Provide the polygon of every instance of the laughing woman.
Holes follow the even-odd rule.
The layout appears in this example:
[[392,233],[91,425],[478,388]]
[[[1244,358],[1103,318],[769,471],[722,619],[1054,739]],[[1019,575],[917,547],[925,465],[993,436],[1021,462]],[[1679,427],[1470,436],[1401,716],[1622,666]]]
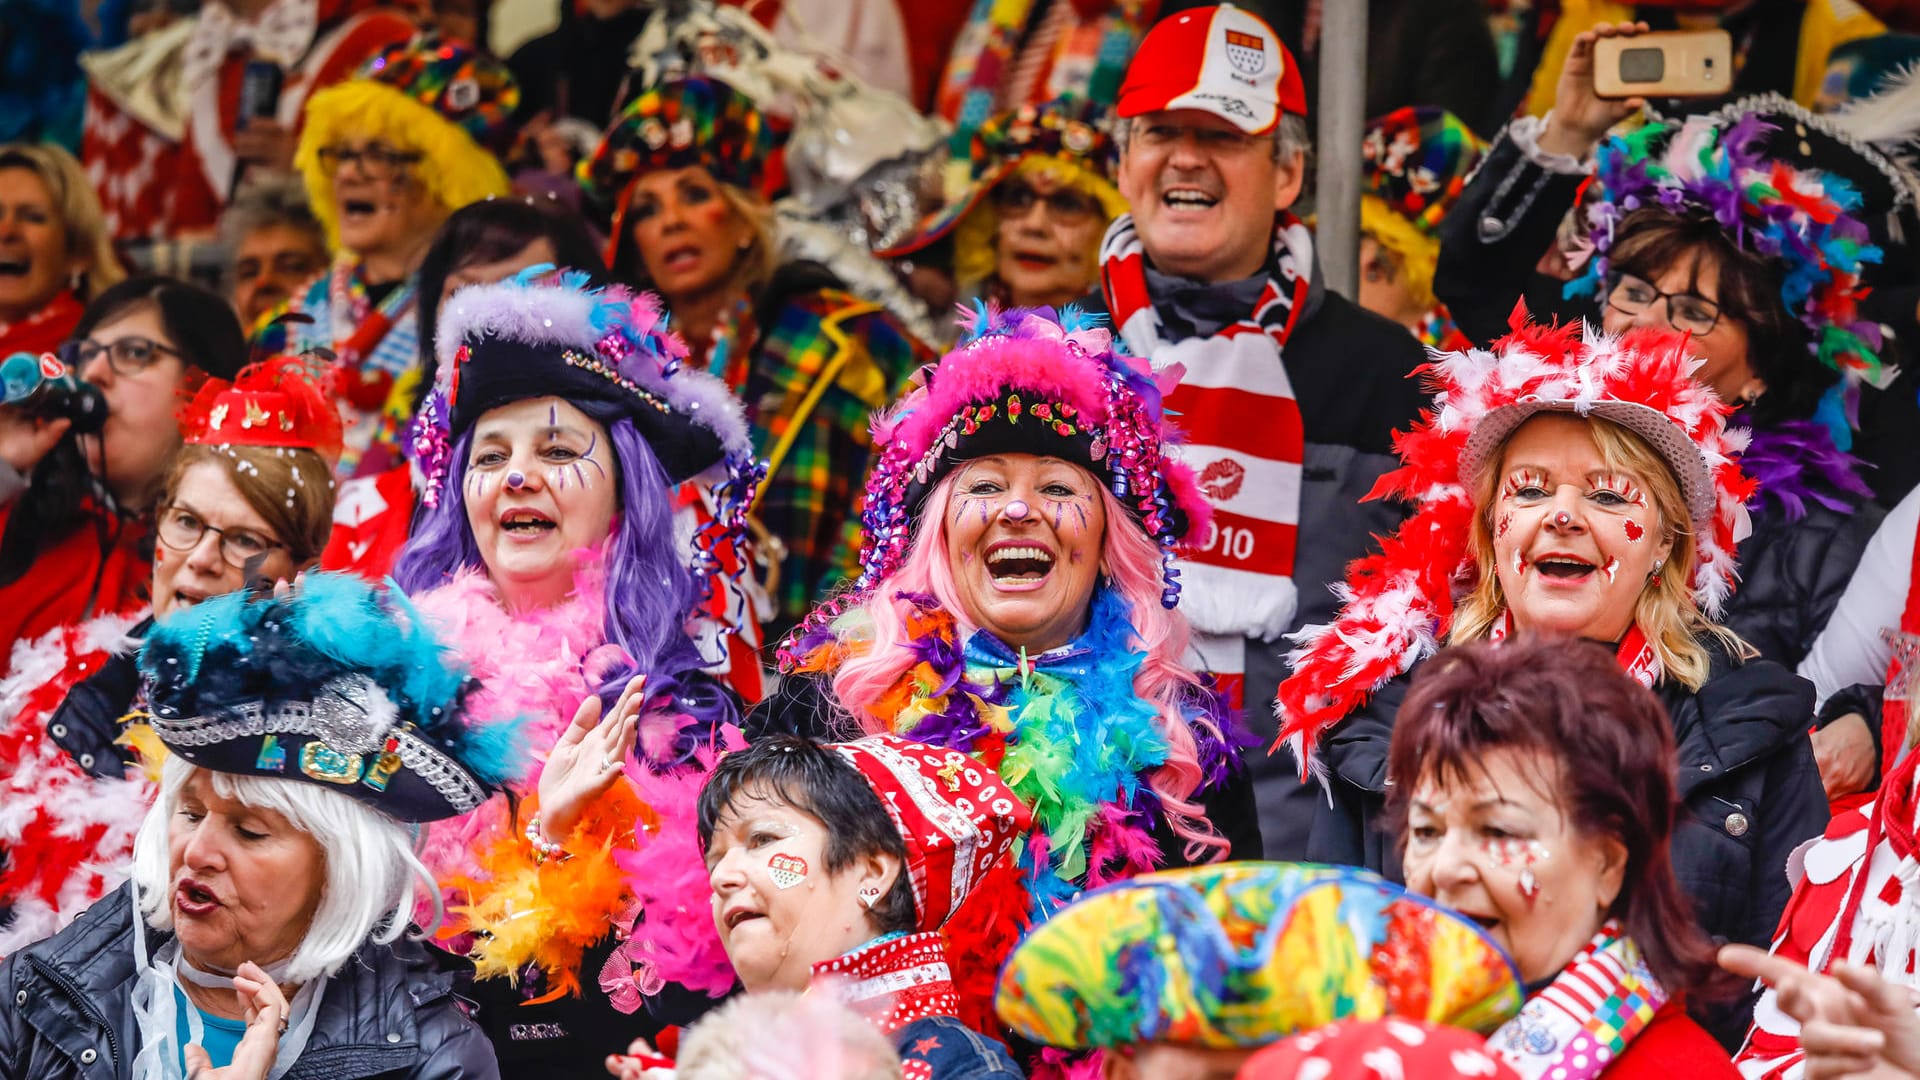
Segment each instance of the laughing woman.
[[[1678,749],[1678,788],[1687,810],[1674,832],[1673,867],[1704,932],[1720,941],[1766,942],[1790,893],[1788,854],[1827,825],[1825,800],[1806,733],[1812,716],[1812,688],[1713,621],[1732,586],[1734,532],[1752,485],[1728,459],[1738,446],[1726,430],[1727,407],[1689,376],[1694,365],[1684,336],[1643,328],[1621,338],[1521,326],[1493,350],[1443,354],[1436,365],[1433,417],[1395,441],[1407,465],[1386,477],[1382,491],[1422,503],[1419,512],[1376,554],[1349,571],[1350,597],[1333,625],[1311,628],[1278,695],[1283,737],[1326,783],[1330,800],[1319,807],[1309,857],[1397,873],[1398,854],[1384,849],[1389,748],[1408,673],[1441,643],[1576,637],[1605,643],[1626,671],[1661,697]],[[1745,1019],[1727,1015],[1716,1033],[1731,1047],[1744,1029]]]
[[[684,782],[689,805],[705,752],[724,738],[738,710],[730,695],[700,671],[706,662],[685,627],[723,548],[736,543],[755,471],[739,406],[714,378],[682,366],[686,348],[665,330],[651,298],[534,270],[504,282],[459,290],[438,312],[439,383],[422,415],[443,420],[429,430],[423,512],[394,575],[486,686],[470,708],[475,722],[499,725],[526,719],[536,759],[508,785],[515,802],[496,801],[431,831],[425,855],[447,894],[455,928],[472,933],[487,1026],[509,1071],[535,1060],[593,1070],[632,1036],[631,1023],[589,984],[587,1001],[565,1000],[602,969],[614,924],[631,918],[636,885],[617,858],[632,851],[645,798]],[[698,538],[697,567],[685,566],[673,525],[672,485],[712,469],[728,502],[719,522]],[[528,1043],[511,1035],[526,1024],[551,1024],[558,1037]],[[637,732],[640,751],[622,773]]]
[[1034,830],[1018,859],[1026,908],[989,929],[961,911],[950,934],[983,943],[957,960],[963,993],[990,1002],[993,973],[1024,919],[1043,920],[1080,890],[1156,868],[1259,854],[1250,784],[1216,695],[1180,661],[1188,633],[1168,564],[1173,546],[1205,523],[1207,508],[1188,471],[1170,458],[1158,386],[1142,362],[1114,353],[1109,335],[1069,315],[1064,325],[1039,312],[982,312],[963,343],[875,427],[882,456],[868,483],[863,574],[853,591],[815,613],[782,651],[786,682],[749,717],[749,734],[776,729],[825,738],[885,732],[973,754],[1000,772],[1034,812]]
[[331,401],[300,360],[287,358],[246,369],[232,385],[218,379],[204,386],[180,418],[186,443],[172,458],[158,505],[150,608],[102,616],[14,645],[11,674],[0,683],[0,801],[10,808],[0,820],[0,853],[17,853],[0,865],[0,912],[11,912],[0,928],[0,957],[56,932],[126,878],[137,823],[153,799],[153,788],[133,758],[122,721],[144,707],[133,656],[157,619],[243,587],[249,579],[290,580],[314,564],[327,538],[334,503],[329,458],[339,450],[340,425]]
[[860,483],[874,455],[868,420],[932,354],[877,305],[860,300],[822,266],[805,261],[778,265],[771,210],[763,196],[772,138],[764,117],[749,99],[724,83],[695,77],[650,88],[628,105],[604,138],[586,172],[592,189],[615,208],[609,263],[616,278],[657,290],[698,363],[724,381],[745,402],[757,452],[769,462],[768,480],[754,502],[753,519],[768,536],[769,588],[777,606],[768,637],[778,636],[857,570]]

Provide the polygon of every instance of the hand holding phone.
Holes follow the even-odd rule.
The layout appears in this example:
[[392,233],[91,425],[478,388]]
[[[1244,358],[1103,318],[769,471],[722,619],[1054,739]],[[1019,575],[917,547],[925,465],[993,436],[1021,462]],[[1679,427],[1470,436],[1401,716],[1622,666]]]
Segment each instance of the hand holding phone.
[[1724,29],[1663,32],[1600,39],[1594,46],[1594,87],[1597,95],[1606,99],[1697,97],[1721,96],[1732,91],[1732,48],[1730,36]]

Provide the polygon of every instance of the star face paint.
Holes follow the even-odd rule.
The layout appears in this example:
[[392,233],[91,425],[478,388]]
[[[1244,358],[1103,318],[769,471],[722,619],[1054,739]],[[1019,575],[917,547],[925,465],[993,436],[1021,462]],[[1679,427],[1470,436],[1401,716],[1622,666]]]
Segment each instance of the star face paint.
[[1620,884],[1621,862],[1609,853],[1613,841],[1603,835],[1587,835],[1572,824],[1573,780],[1557,749],[1522,749],[1496,744],[1479,747],[1470,770],[1441,780],[1434,768],[1408,782],[1407,824],[1402,855],[1407,887],[1473,919],[1514,959],[1524,982],[1536,982],[1561,972],[1571,954],[1592,938]]
[[617,502],[617,484],[606,482],[616,473],[603,461],[612,446],[603,426],[572,405],[553,397],[521,400],[486,412],[473,426],[464,487],[467,520],[490,577],[509,594],[543,605],[571,591],[574,552],[601,544],[610,533]]
[[1097,582],[1107,523],[1098,480],[1088,471],[1062,459],[1024,454],[1002,454],[973,459],[956,470],[951,481],[944,541],[946,554],[966,620],[992,632],[1010,647],[1041,651],[1064,644],[1083,628]]

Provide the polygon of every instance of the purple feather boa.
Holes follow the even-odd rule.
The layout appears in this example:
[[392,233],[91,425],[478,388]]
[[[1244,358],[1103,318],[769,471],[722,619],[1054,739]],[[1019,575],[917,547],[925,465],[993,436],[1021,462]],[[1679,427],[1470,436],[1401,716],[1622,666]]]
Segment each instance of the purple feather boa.
[[1826,426],[1811,420],[1790,420],[1769,427],[1752,429],[1750,446],[1738,459],[1741,470],[1757,481],[1757,489],[1747,504],[1750,513],[1781,512],[1789,523],[1805,519],[1813,503],[1848,516],[1873,493],[1859,473],[1867,463],[1837,448]]

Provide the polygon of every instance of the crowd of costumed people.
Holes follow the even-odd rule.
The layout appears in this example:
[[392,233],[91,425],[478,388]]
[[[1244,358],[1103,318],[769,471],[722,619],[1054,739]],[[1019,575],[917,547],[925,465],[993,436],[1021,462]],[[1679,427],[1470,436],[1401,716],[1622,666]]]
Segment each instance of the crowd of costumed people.
[[[1345,61],[1336,5],[1135,0],[580,0],[549,31],[496,55],[509,5],[331,0],[30,1],[0,40],[0,1065],[0,1080],[437,1080],[606,1075],[623,1080],[1581,1080],[1920,1077],[1920,731],[1910,713],[1920,637],[1920,130],[1920,25],[1893,0],[1371,5],[1354,146],[1316,145],[1316,120]],[[1621,96],[1609,67],[1682,40],[1728,46],[1718,94]]]

